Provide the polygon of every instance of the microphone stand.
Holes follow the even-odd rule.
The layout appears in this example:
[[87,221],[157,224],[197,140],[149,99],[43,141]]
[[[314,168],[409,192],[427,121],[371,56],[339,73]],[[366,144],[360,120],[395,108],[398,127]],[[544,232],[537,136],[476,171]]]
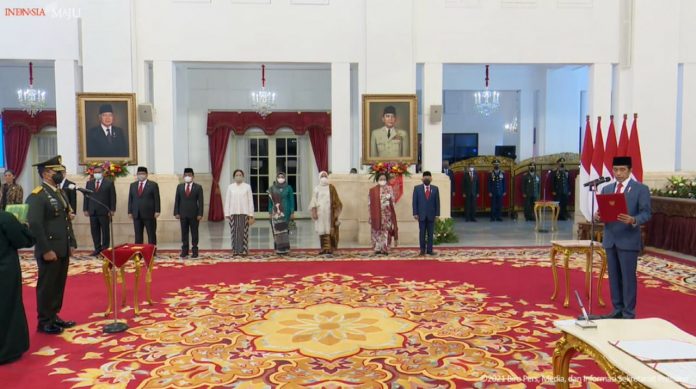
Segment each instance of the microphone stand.
[[[595,237],[595,227],[596,223],[594,215],[595,213],[595,199],[598,183],[590,183],[589,188],[592,200],[591,207],[591,217],[590,240],[590,254],[589,259],[590,281],[588,297],[588,306],[587,315],[582,315],[578,317],[578,320],[585,320],[585,325],[580,326],[584,328],[592,328],[597,326],[591,320],[601,319],[601,316],[592,314],[592,305],[593,285],[592,280],[594,256]],[[593,326],[590,325],[592,322]]]
[[116,266],[114,260],[115,253],[114,250],[113,223],[110,207],[98,200],[92,197],[91,193],[80,191],[83,195],[85,199],[88,199],[99,205],[106,210],[109,218],[110,240],[109,249],[112,256],[111,260],[105,257],[104,258],[111,264],[112,301],[109,303],[112,305],[113,315],[113,321],[110,323],[103,326],[102,329],[104,333],[119,333],[129,329],[128,325],[124,322],[119,322],[117,318],[117,287],[116,288],[117,278]]

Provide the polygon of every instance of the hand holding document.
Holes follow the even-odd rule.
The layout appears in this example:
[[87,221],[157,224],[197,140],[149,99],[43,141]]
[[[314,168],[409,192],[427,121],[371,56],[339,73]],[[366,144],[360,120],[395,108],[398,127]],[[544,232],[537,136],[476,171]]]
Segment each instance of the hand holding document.
[[612,193],[610,194],[599,194],[596,196],[599,209],[598,213],[601,215],[601,221],[605,223],[620,221],[626,223],[626,217],[632,218],[628,214],[625,195],[621,193]]

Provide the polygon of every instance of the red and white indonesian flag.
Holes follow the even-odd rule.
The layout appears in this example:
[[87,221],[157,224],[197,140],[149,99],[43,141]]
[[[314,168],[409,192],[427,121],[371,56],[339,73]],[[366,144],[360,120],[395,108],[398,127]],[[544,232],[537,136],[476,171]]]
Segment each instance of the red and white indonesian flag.
[[580,194],[579,199],[580,205],[580,209],[583,215],[587,220],[591,220],[591,194],[588,188],[582,185],[590,180],[590,174],[592,161],[593,151],[592,136],[591,132],[590,117],[587,115],[586,120],[585,133],[581,153],[580,182]]
[[643,180],[643,176],[642,159],[641,152],[640,143],[638,135],[637,122],[637,114],[634,114],[634,118],[628,143],[628,150],[627,155],[631,157],[632,161],[632,175],[637,181],[642,182]]
[[612,114],[610,117],[610,125],[608,130],[607,139],[605,144],[604,157],[604,177],[613,177],[613,158],[618,155],[617,152],[618,148],[615,128],[614,123],[614,117]]

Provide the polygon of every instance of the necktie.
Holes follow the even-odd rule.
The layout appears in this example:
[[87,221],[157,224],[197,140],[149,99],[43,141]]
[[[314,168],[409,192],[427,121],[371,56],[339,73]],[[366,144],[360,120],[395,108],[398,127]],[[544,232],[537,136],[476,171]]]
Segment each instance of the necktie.
[[185,193],[187,197],[189,197],[191,190],[191,184],[187,184],[186,187],[186,189]]
[[621,182],[619,183],[618,184],[616,188],[616,193],[622,193],[623,184]]
[[388,128],[388,138],[390,138],[391,130],[392,129]]
[[430,195],[431,191],[430,193],[430,188],[428,185],[426,188],[425,195],[427,200],[429,200]]
[[112,141],[112,134],[110,126],[108,129],[107,127],[107,139],[110,144]]
[[100,180],[96,182],[95,191],[98,192],[100,187]]
[[144,181],[141,181],[139,184],[138,192],[138,196],[141,196],[143,192],[144,188]]

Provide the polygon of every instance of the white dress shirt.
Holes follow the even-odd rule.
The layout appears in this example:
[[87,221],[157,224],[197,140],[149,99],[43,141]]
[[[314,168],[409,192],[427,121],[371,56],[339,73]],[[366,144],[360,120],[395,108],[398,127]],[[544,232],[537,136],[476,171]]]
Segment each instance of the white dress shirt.
[[233,183],[228,186],[224,206],[224,213],[226,217],[233,215],[247,215],[253,217],[254,215],[254,206],[252,190],[250,185],[246,183],[236,184],[238,183]]

